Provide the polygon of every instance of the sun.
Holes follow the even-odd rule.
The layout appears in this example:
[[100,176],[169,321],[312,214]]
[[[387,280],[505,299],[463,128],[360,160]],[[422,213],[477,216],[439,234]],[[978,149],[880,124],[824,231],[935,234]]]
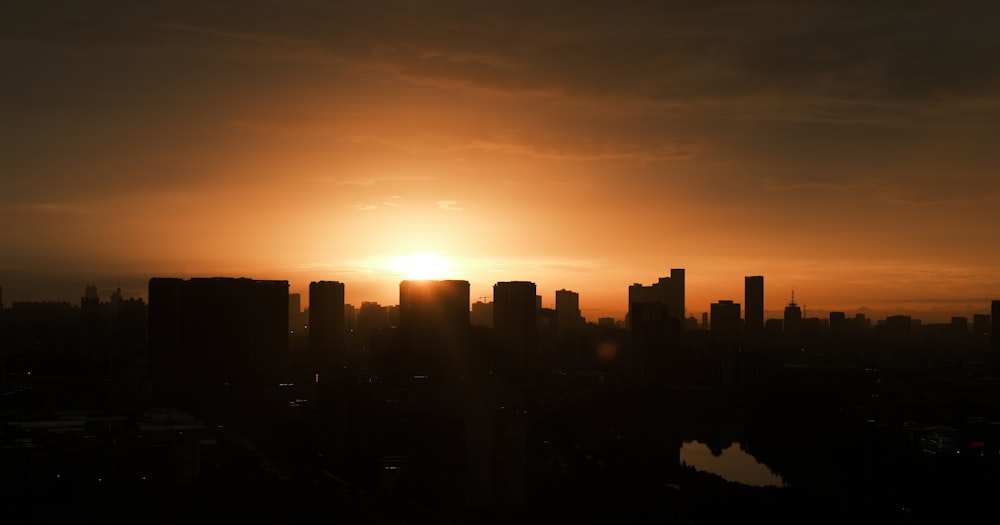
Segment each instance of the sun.
[[409,280],[437,279],[441,279],[447,276],[448,270],[451,266],[451,262],[447,259],[435,253],[428,252],[411,254],[398,257],[393,261],[392,267],[394,270],[404,274]]

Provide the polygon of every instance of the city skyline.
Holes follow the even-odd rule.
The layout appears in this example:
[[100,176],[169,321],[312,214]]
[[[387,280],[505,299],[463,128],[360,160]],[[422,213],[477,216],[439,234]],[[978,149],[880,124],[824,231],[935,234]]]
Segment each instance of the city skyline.
[[[447,277],[442,279],[427,278],[411,279],[404,277],[397,282],[395,293],[392,297],[363,297],[351,291],[351,282],[319,280],[297,285],[284,278],[264,279],[245,275],[217,276],[198,275],[176,276],[155,276],[147,279],[142,287],[103,286],[87,283],[76,286],[81,291],[70,297],[10,297],[9,289],[0,284],[0,305],[9,308],[12,302],[30,302],[47,301],[66,302],[76,306],[87,298],[101,300],[114,296],[148,300],[148,285],[154,279],[248,279],[252,281],[280,281],[288,283],[289,293],[302,314],[310,312],[311,292],[319,286],[339,285],[344,304],[358,309],[364,302],[384,306],[399,306],[399,287],[402,283],[425,281],[462,281],[470,283],[469,308],[473,312],[474,303],[481,302],[492,305],[497,285],[514,282],[530,283],[535,289],[542,308],[556,309],[558,293],[574,295],[579,304],[579,311],[587,323],[596,323],[603,318],[612,318],[620,322],[626,321],[629,308],[629,298],[637,287],[643,292],[657,294],[658,286],[670,282],[670,275],[680,276],[683,289],[687,268],[674,268],[664,272],[652,286],[644,286],[640,283],[632,283],[625,287],[625,305],[619,309],[601,309],[587,305],[587,298],[574,289],[563,287],[543,291],[534,280],[497,281],[485,287],[467,280]],[[853,308],[815,308],[801,302],[801,292],[789,289],[789,295],[784,297],[763,283],[765,277],[747,275],[742,292],[712,299],[701,308],[692,306],[688,295],[682,289],[680,293],[685,305],[685,319],[695,318],[701,324],[702,315],[708,316],[717,302],[734,302],[741,306],[740,318],[746,322],[750,282],[754,282],[756,301],[768,298],[759,314],[765,319],[784,319],[788,306],[799,308],[802,317],[828,319],[831,312],[846,314],[850,317],[859,313],[873,320],[883,320],[891,316],[904,315],[926,323],[950,323],[953,317],[971,318],[975,315],[990,315],[996,299],[984,298],[979,301],[967,300],[973,305],[965,309],[946,308],[936,309],[912,309],[903,305],[895,308],[875,309],[864,306]]]
[[84,283],[140,291],[151,276],[242,276],[289,280],[295,293],[317,279],[347,282],[350,301],[388,301],[400,279],[398,260],[415,254],[437,253],[450,277],[473,282],[472,297],[486,295],[494,282],[531,279],[548,302],[559,288],[577,291],[587,318],[623,315],[630,283],[653,281],[671,267],[688,268],[688,307],[696,316],[718,300],[742,300],[741,277],[767,276],[766,310],[780,310],[793,288],[807,309],[901,311],[939,318],[980,312],[1000,291],[999,246],[988,241],[1000,188],[998,69],[992,58],[1000,42],[988,2],[910,3],[877,6],[779,1],[761,5],[595,2],[586,5],[507,2],[499,5],[305,3],[282,7],[266,0],[213,5],[179,1],[157,7],[111,2],[102,8],[58,0],[9,6],[0,24],[0,62],[14,81],[0,87],[5,169],[0,178],[0,222],[13,226],[0,230],[0,279],[10,300],[75,299]]
[[492,1],[408,0],[13,0],[0,4],[0,159],[0,486],[2,523],[241,521],[291,523],[844,523],[963,523],[991,515],[1000,477],[1000,248],[992,235],[1000,221],[1000,6],[985,0],[886,2],[693,0]]

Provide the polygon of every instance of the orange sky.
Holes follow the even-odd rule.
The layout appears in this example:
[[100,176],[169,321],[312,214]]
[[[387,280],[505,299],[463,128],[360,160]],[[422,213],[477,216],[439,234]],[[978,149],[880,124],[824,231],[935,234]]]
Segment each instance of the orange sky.
[[350,302],[396,303],[401,276],[386,263],[405,253],[435,252],[452,260],[449,277],[470,280],[475,300],[500,280],[533,280],[550,307],[559,288],[578,290],[586,317],[623,316],[629,283],[650,284],[674,267],[687,268],[688,312],[698,315],[717,299],[742,300],[744,275],[764,275],[767,310],[783,308],[792,290],[809,310],[916,312],[929,320],[987,312],[991,298],[1000,298],[1000,245],[997,241],[1000,154],[1000,42],[989,2],[852,7],[840,2],[771,2],[756,8],[740,3],[566,3],[346,2],[249,2],[80,3],[67,0],[8,4],[0,17],[0,59],[9,82],[0,84],[0,171],[0,284],[5,304],[31,298],[77,300],[88,282],[142,296],[149,276],[240,276],[286,279],[305,297],[309,280],[342,280]]

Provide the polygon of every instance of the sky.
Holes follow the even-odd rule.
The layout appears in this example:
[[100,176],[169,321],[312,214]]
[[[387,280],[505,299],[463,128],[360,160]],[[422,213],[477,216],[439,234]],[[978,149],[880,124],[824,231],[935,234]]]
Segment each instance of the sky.
[[8,0],[0,4],[0,281],[5,305],[16,300],[78,300],[87,284],[144,298],[149,277],[229,276],[287,280],[306,305],[310,280],[344,281],[348,302],[398,303],[399,256],[433,252],[449,263],[443,277],[470,280],[473,299],[490,298],[496,281],[532,280],[549,308],[558,289],[577,291],[585,317],[624,316],[630,283],[651,284],[674,268],[687,269],[687,314],[699,315],[720,298],[743,302],[743,276],[765,275],[765,309],[778,312],[794,294],[807,313],[831,310],[909,313],[933,321],[989,311],[989,300],[1000,298],[1000,147],[1000,5],[987,1],[498,1],[134,1]]

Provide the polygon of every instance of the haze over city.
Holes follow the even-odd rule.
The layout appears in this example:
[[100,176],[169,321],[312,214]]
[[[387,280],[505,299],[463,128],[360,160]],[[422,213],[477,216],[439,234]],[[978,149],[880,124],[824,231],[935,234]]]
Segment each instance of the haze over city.
[[445,277],[470,280],[473,298],[486,295],[498,280],[533,280],[548,307],[557,288],[578,291],[585,317],[624,316],[630,283],[652,283],[671,267],[688,268],[688,310],[697,315],[718,299],[739,299],[744,275],[768,278],[767,311],[780,312],[793,291],[809,310],[905,312],[932,322],[983,312],[1000,291],[999,248],[988,232],[997,219],[999,74],[995,5],[983,2],[911,2],[880,5],[782,1],[765,3],[517,2],[495,3],[320,2],[158,3],[49,1],[7,3],[0,17],[0,60],[10,81],[0,86],[0,155],[5,159],[0,185],[0,279],[5,300],[77,300],[85,283],[142,297],[152,276],[235,276],[290,280],[292,292],[303,293],[311,280],[332,279],[347,283],[347,301],[394,303],[400,279],[399,257],[432,252],[446,260]]

